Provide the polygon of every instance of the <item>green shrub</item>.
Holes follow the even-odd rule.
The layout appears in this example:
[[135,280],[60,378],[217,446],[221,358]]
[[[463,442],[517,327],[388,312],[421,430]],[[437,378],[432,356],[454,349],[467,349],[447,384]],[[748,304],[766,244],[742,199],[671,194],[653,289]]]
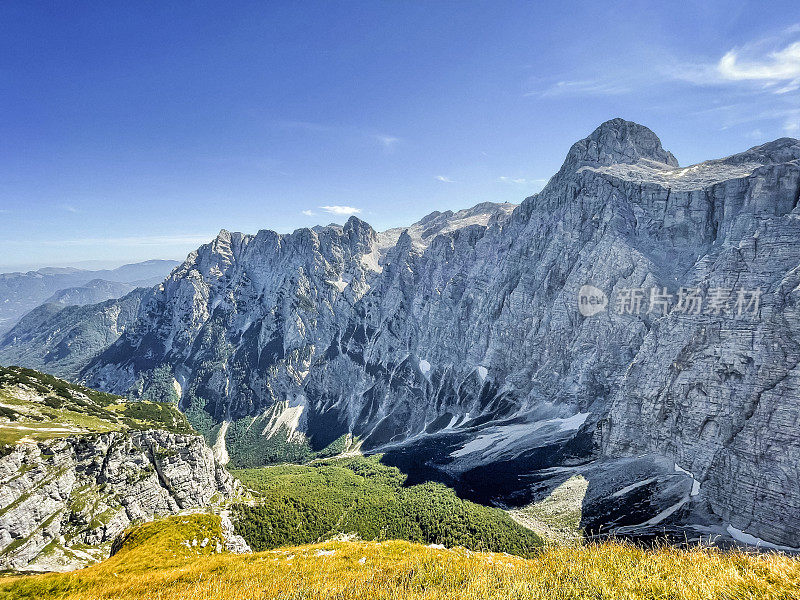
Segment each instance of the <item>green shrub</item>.
[[20,416],[18,412],[10,408],[0,406],[0,418],[7,418],[11,421],[17,421]]
[[450,488],[434,482],[404,488],[405,477],[398,469],[384,465],[376,458],[358,458],[319,463],[308,466],[288,465],[234,471],[235,475],[259,496],[255,505],[239,504],[234,507],[237,530],[256,551],[285,545],[313,543],[340,533],[354,533],[364,540],[404,539],[415,542],[460,546],[475,550],[502,551],[528,557],[543,543],[537,535],[515,523],[502,511],[460,499]]

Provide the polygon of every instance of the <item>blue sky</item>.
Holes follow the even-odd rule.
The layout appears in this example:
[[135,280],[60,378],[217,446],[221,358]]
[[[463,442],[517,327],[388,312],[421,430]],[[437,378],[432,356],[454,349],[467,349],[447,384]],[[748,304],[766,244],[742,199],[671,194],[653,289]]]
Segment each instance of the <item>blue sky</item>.
[[434,210],[459,209],[486,200],[516,202],[533,193],[557,170],[570,145],[607,119],[619,116],[650,126],[683,165],[736,152],[780,136],[800,137],[800,10],[797,2],[666,2],[365,2],[5,2],[0,5],[0,270],[95,260],[121,262],[153,258],[179,258],[223,228],[249,232],[268,227],[285,233],[299,227],[343,221],[353,212],[379,229],[407,224]]

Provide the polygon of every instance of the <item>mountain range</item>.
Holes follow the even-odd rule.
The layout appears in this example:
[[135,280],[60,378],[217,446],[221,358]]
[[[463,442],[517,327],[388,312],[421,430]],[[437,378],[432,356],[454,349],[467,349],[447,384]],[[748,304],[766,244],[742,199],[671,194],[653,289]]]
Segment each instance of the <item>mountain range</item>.
[[0,274],[0,333],[8,330],[27,312],[44,303],[53,303],[63,305],[78,305],[95,303],[121,296],[137,287],[151,287],[163,280],[178,263],[170,260],[150,260],[142,262],[124,265],[115,269],[91,270],[72,268],[47,267],[34,271],[4,273]]
[[113,393],[175,402],[206,437],[220,461],[245,466],[296,458],[331,447],[384,455],[384,461],[409,473],[409,484],[434,478],[454,487],[463,497],[508,508],[523,508],[577,475],[586,480],[580,525],[594,535],[673,536],[682,539],[722,536],[778,548],[800,548],[800,246],[800,142],[785,137],[729,157],[682,168],[650,129],[614,118],[571,147],[563,165],[542,190],[516,206],[487,204],[454,213],[435,213],[406,230],[379,233],[361,219],[282,235],[265,229],[253,235],[224,231],[194,252],[155,287],[98,304],[54,310],[46,305],[29,314],[0,340],[0,362],[40,368]]

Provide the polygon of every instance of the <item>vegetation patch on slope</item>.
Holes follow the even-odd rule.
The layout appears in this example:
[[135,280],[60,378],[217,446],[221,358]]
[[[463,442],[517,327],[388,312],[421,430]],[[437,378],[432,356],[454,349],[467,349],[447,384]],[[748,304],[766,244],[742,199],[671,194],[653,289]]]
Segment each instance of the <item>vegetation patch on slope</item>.
[[193,429],[183,414],[172,405],[154,402],[132,402],[122,397],[94,390],[30,369],[19,367],[0,367],[0,447],[7,447],[23,439],[42,440],[80,434],[125,430],[160,429],[178,433],[193,433]]
[[554,489],[546,498],[520,509],[509,510],[508,514],[515,521],[537,533],[549,543],[563,544],[577,544],[583,541],[583,532],[580,525],[582,514],[582,504],[589,482],[582,476],[576,474]]
[[273,464],[280,462],[302,463],[314,458],[314,453],[307,441],[290,441],[287,430],[281,429],[271,436],[265,435],[263,431],[268,422],[260,417],[247,417],[231,422],[226,434],[225,439],[231,461],[229,467],[236,468],[242,468]]
[[169,600],[196,598],[311,600],[455,599],[608,600],[721,600],[742,599],[793,600],[800,597],[800,560],[777,554],[752,555],[701,548],[683,550],[665,546],[651,549],[613,542],[570,548],[552,546],[530,559],[494,553],[475,553],[462,548],[448,550],[431,548],[404,541],[378,542],[328,542],[244,555],[182,552],[183,541],[218,531],[218,517],[196,515],[174,517],[148,525],[153,535],[132,535],[130,544],[107,561],[73,573],[29,576],[0,579],[0,597],[16,600],[63,598],[79,600],[154,598]]
[[360,540],[402,539],[421,543],[509,553],[525,556],[531,556],[543,542],[536,534],[516,523],[502,511],[460,499],[450,488],[435,482],[405,487],[405,476],[396,468],[381,464],[378,457],[356,457],[347,459],[323,461],[304,466],[288,465],[233,471],[234,475],[257,494],[256,504],[239,504],[234,507],[237,530],[255,551],[288,545],[318,542],[339,535],[355,534]]
[[219,516],[207,514],[195,514],[171,517],[157,520],[133,527],[127,531],[114,542],[111,552],[117,563],[128,570],[146,567],[155,559],[162,560],[173,560],[212,554],[220,552],[224,544],[224,540]]

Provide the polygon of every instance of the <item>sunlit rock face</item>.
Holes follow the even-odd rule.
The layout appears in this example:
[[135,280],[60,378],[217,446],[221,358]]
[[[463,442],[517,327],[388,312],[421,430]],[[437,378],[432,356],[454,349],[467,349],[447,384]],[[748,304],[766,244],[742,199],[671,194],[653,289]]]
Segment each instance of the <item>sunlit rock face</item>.
[[[137,322],[85,367],[80,377],[92,385],[123,394],[144,374],[165,363],[172,370],[184,410],[208,421],[211,438],[221,430],[230,450],[241,420],[257,417],[257,432],[320,448],[348,433],[420,477],[441,477],[472,498],[504,504],[527,503],[579,471],[589,482],[584,509],[586,527],[640,534],[671,529],[694,537],[726,532],[753,536],[779,546],[800,547],[800,395],[798,391],[800,255],[800,142],[784,138],[727,158],[682,168],[648,128],[616,118],[572,146],[562,167],[543,190],[513,209],[489,205],[479,215],[440,213],[402,233],[378,234],[362,221],[280,235],[264,230],[253,236],[225,232],[196,252],[141,304]],[[587,317],[579,310],[578,291],[589,284],[608,298],[606,309]],[[698,311],[677,305],[680,288],[690,288],[705,302]],[[759,305],[737,313],[738,292],[760,290]],[[726,307],[708,312],[710,298],[730,289]],[[641,311],[623,301],[630,290],[642,290]]]
[[177,434],[156,430],[73,436],[49,441],[21,443],[0,458],[0,569],[43,571],[69,571],[108,557],[113,540],[133,523],[218,504],[241,491],[241,485],[217,462],[201,436]]

